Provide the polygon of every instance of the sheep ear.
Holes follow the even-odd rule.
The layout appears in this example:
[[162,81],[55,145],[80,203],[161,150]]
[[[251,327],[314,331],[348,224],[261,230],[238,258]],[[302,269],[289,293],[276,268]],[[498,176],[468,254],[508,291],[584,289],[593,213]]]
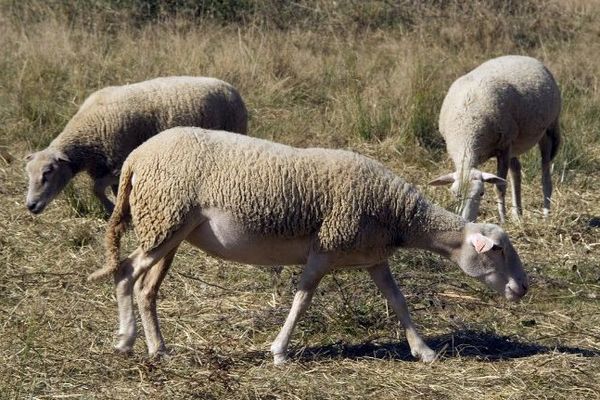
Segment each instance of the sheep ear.
[[475,233],[470,235],[468,239],[471,244],[479,254],[484,253],[490,250],[494,247],[494,242],[489,238],[485,236],[480,233]]
[[60,161],[68,163],[70,163],[70,159],[63,153],[61,152],[57,152],[54,157],[56,161]]
[[455,180],[455,175],[454,173],[450,173],[441,176],[429,182],[428,184],[434,186],[448,185],[452,184]]
[[489,183],[496,184],[507,184],[506,180],[495,175],[490,173],[483,172],[482,175],[482,180]]

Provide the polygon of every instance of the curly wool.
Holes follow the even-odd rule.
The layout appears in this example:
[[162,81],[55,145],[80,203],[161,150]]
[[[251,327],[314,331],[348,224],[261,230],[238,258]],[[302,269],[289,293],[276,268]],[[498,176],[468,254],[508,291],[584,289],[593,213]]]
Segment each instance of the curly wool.
[[67,124],[62,133],[49,145],[67,155],[75,172],[87,170],[92,177],[101,177],[108,174],[118,175],[122,164],[129,153],[144,141],[161,131],[176,126],[200,126],[211,129],[220,129],[245,134],[247,129],[247,112],[243,101],[236,89],[227,83],[213,78],[180,76],[182,77],[164,77],[128,85],[107,87],[90,95],[81,106],[79,110]]
[[548,127],[557,124],[561,106],[560,92],[552,75],[541,62],[533,58],[522,56],[503,56],[488,61],[455,81],[451,86],[443,102],[439,119],[439,129],[446,142],[448,152],[452,158],[459,172],[464,168],[473,168],[495,155],[497,151],[511,146],[512,155],[517,156],[537,144]]
[[287,238],[315,235],[317,242],[313,244],[322,251],[343,250],[360,247],[366,243],[373,243],[373,235],[379,235],[377,242],[390,248],[398,247],[413,235],[430,230],[457,230],[465,224],[461,218],[429,203],[416,189],[372,159],[347,151],[312,148],[299,149],[255,138],[196,128],[173,128],[157,135],[132,152],[124,165],[124,170],[130,170],[133,174],[130,202],[133,225],[141,247],[146,251],[153,249],[181,226],[192,209],[216,208],[228,212],[250,233]]

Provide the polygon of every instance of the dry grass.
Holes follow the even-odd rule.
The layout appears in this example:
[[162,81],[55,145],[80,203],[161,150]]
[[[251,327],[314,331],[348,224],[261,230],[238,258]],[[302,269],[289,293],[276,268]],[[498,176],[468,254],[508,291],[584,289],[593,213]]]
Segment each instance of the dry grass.
[[[128,395],[138,398],[512,398],[600,398],[600,200],[600,86],[600,3],[587,1],[463,2],[345,2],[305,1],[273,11],[276,2],[247,0],[247,13],[196,15],[146,17],[104,7],[110,1],[90,0],[68,9],[69,2],[54,1],[52,8],[34,1],[19,3],[7,0],[0,3],[0,146],[0,316],[0,398],[123,398]],[[540,216],[539,158],[535,151],[525,157],[524,223],[506,225],[532,279],[532,290],[520,304],[508,304],[437,257],[424,253],[398,253],[392,267],[410,302],[415,319],[429,343],[442,353],[440,361],[427,365],[412,361],[402,331],[364,272],[341,273],[325,278],[310,310],[294,335],[292,362],[281,369],[273,366],[267,350],[288,311],[299,269],[287,267],[279,280],[268,270],[211,259],[184,245],[161,292],[159,310],[172,357],[159,361],[146,358],[143,340],[138,341],[134,357],[126,358],[112,353],[111,347],[117,320],[112,284],[89,285],[84,278],[103,262],[102,238],[105,222],[82,177],[39,218],[28,214],[23,204],[26,185],[21,156],[48,143],[61,129],[87,94],[100,87],[173,74],[213,75],[238,85],[251,110],[251,134],[300,146],[346,147],[378,158],[407,179],[420,185],[451,167],[436,129],[437,111],[451,81],[487,58],[506,53],[528,54],[543,59],[557,77],[564,95],[563,128],[565,143],[555,163],[556,188],[552,218],[546,223]],[[422,188],[432,198],[452,208],[447,191]],[[484,220],[496,221],[492,196],[483,202]],[[295,14],[294,23],[283,30],[281,15]],[[77,20],[85,6],[94,7],[96,14]]]

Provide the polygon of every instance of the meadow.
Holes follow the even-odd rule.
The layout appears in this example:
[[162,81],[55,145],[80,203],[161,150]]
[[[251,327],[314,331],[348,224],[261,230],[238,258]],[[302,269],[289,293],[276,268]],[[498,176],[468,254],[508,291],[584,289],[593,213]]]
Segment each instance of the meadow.
[[[600,399],[600,0],[472,0],[327,1],[229,0],[220,1],[92,0],[68,1],[0,0],[0,389],[0,398],[151,398],[328,399],[352,398],[519,399]],[[510,220],[504,225],[520,255],[531,281],[531,290],[520,303],[509,303],[460,272],[457,266],[430,253],[398,251],[391,267],[408,301],[414,320],[429,345],[440,353],[437,361],[428,365],[412,359],[401,327],[365,271],[339,272],[324,278],[309,310],[294,333],[289,364],[275,368],[268,350],[290,307],[300,267],[286,267],[279,276],[269,269],[231,263],[207,256],[188,245],[182,245],[159,296],[159,315],[170,355],[164,359],[148,359],[141,331],[133,356],[116,355],[112,350],[117,324],[116,303],[112,282],[88,283],[85,277],[104,263],[103,238],[106,220],[85,176],[80,176],[39,216],[30,215],[24,204],[27,181],[22,157],[49,144],[89,94],[102,87],[170,75],[218,76],[238,87],[250,111],[250,135],[303,147],[314,146],[350,149],[378,159],[447,209],[455,209],[455,201],[447,190],[426,186],[427,181],[452,169],[436,125],[439,109],[448,87],[458,77],[486,60],[504,54],[526,54],[542,60],[557,78],[563,97],[561,120],[563,144],[553,165],[554,197],[550,219],[541,216],[540,156],[535,148],[522,158],[524,221]],[[489,190],[482,202],[481,221],[498,222],[493,191]],[[135,248],[135,236],[127,235],[124,252]],[[495,173],[494,159],[481,168]]]

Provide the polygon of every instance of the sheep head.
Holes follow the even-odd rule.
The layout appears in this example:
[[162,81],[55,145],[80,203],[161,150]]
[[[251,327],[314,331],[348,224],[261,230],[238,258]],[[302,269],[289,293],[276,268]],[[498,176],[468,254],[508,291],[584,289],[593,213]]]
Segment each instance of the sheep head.
[[29,182],[26,203],[28,209],[35,214],[41,213],[44,209],[53,199],[66,185],[72,177],[73,173],[69,165],[69,158],[61,152],[55,149],[47,148],[47,149],[28,155],[25,159],[27,162],[26,169],[29,178]]
[[485,224],[467,223],[464,229],[462,243],[459,248],[455,249],[451,257],[466,274],[483,282],[488,286],[504,296],[507,300],[517,301],[528,291],[528,280],[520,259],[504,230],[495,224]]
[[433,186],[450,185],[450,190],[457,198],[461,200],[460,215],[468,221],[474,222],[477,218],[481,199],[485,193],[485,187],[484,183],[490,183],[498,185],[507,185],[505,180],[493,174],[480,171],[476,169],[471,169],[468,175],[459,180],[459,178],[462,174],[455,172],[443,175],[428,183]]

